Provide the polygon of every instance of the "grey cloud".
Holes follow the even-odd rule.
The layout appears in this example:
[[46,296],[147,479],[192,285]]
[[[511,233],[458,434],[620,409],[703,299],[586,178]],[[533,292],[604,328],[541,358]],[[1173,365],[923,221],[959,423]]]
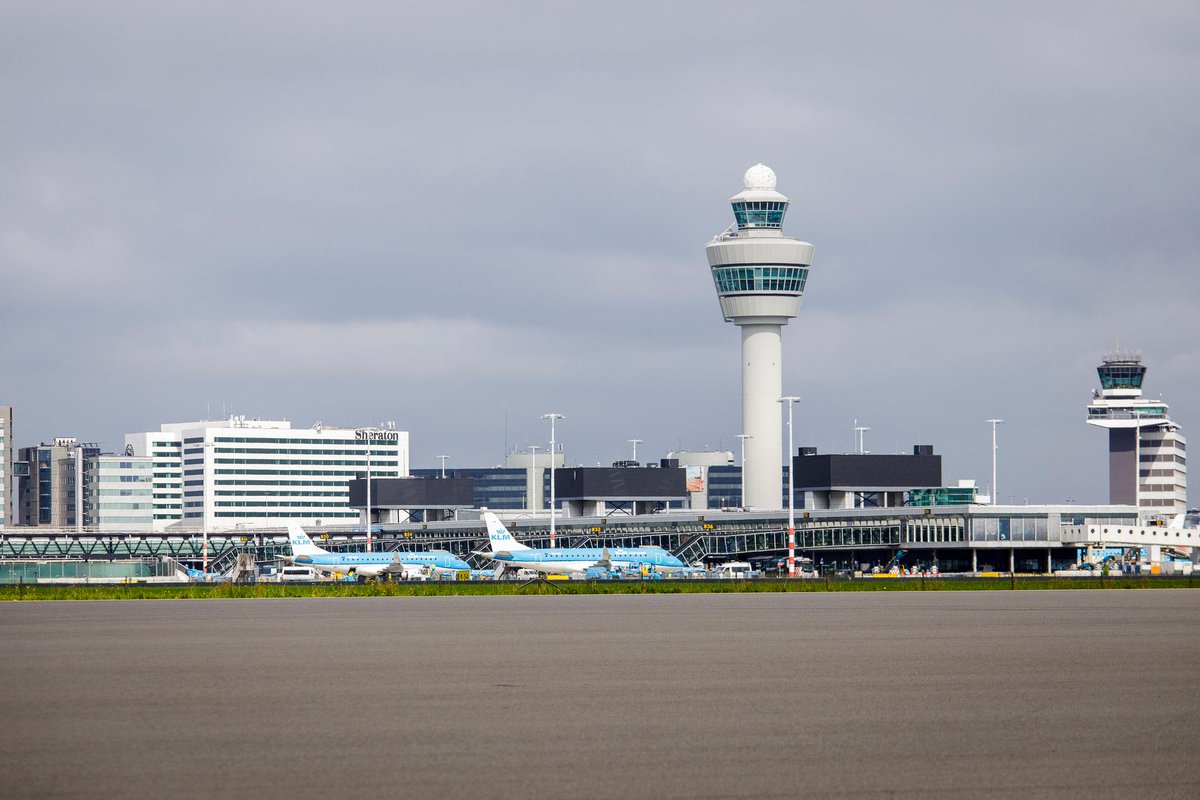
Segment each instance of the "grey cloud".
[[[1036,499],[1104,498],[1101,434],[1081,422],[1097,356],[1116,341],[1145,348],[1151,393],[1162,392],[1185,427],[1197,426],[1196,234],[1199,16],[1193,4],[1018,3],[1005,6],[764,3],[743,9],[723,3],[424,5],[353,2],[172,5],[121,2],[63,10],[46,3],[12,4],[0,35],[6,125],[0,132],[0,335],[9,343],[1,401],[16,404],[20,443],[69,431],[105,439],[235,402],[243,413],[355,422],[393,418],[412,431],[415,465],[451,451],[458,465],[498,462],[506,411],[512,443],[546,437],[536,416],[552,408],[571,415],[562,437],[578,461],[619,458],[629,437],[645,438],[644,452],[731,442],[740,425],[736,330],[719,319],[702,245],[731,221],[727,201],[750,163],[769,162],[793,202],[786,231],[818,246],[802,317],[784,329],[787,383],[804,398],[803,427],[821,447],[846,448],[853,415],[865,418],[880,449],[906,449],[918,436],[946,454],[948,477],[987,474],[986,417],[1013,419],[1004,433],[1009,486]],[[266,366],[252,374],[245,354],[221,356],[244,335],[262,337]],[[347,354],[328,375],[303,367],[301,346]],[[442,371],[421,368],[450,346]],[[384,342],[354,338],[381,330]]]

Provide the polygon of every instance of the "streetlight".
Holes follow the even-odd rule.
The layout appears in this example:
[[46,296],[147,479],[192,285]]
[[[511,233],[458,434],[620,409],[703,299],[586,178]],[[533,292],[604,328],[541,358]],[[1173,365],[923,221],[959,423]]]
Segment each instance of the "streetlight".
[[554,550],[556,546],[555,527],[555,463],[556,445],[555,438],[555,421],[561,419],[565,419],[565,415],[557,413],[542,414],[540,418],[550,420],[551,427],[550,450],[550,490],[551,494],[550,505],[550,548]]
[[637,454],[637,445],[645,440],[634,438],[633,439],[627,440],[632,444],[633,448],[633,453],[632,460],[636,463],[638,459]]
[[[370,427],[362,429],[366,436],[366,552],[372,552],[372,522],[371,515],[372,511],[371,500],[371,464],[373,437],[382,433],[384,423],[380,423],[379,427]],[[394,430],[394,422],[387,422],[387,430]]]
[[856,418],[854,421],[854,428],[857,451],[858,454],[865,454],[865,432],[869,432],[872,428],[863,426],[858,426]]
[[1142,409],[1131,409],[1131,415],[1133,416],[1135,424],[1134,430],[1135,436],[1135,507],[1136,515],[1135,519],[1136,523],[1140,525],[1141,521],[1141,516],[1140,493],[1141,489],[1140,444],[1140,421],[1142,414]]
[[745,445],[746,439],[753,438],[752,434],[741,433],[736,435],[741,441],[741,509],[746,510],[745,485],[746,481],[745,470],[746,466]]
[[441,478],[443,479],[446,477],[445,472],[445,464],[449,457],[448,455],[438,455],[437,457],[441,462]]
[[374,429],[368,428],[366,433],[367,437],[366,460],[366,507],[365,511],[366,529],[366,551],[371,552],[372,548],[371,491],[371,454],[372,438],[375,433]]
[[988,419],[987,422],[991,424],[992,428],[992,483],[991,488],[992,498],[992,505],[997,505],[998,492],[997,489],[997,470],[996,466],[997,446],[996,430],[998,424],[1004,424],[1006,420],[1000,419]]
[[795,532],[794,509],[794,455],[793,432],[793,407],[795,403],[801,402],[801,398],[797,396],[783,396],[778,402],[787,403],[788,413],[788,473],[789,483],[788,506],[788,578],[795,578]]

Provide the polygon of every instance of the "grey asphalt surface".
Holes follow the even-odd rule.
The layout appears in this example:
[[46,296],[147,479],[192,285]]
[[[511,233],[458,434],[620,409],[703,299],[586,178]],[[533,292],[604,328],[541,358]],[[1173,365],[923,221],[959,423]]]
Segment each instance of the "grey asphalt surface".
[[348,797],[366,792],[383,796],[520,798],[539,797],[1195,797],[1200,760],[1200,590],[1090,591],[146,601],[0,604],[0,797]]

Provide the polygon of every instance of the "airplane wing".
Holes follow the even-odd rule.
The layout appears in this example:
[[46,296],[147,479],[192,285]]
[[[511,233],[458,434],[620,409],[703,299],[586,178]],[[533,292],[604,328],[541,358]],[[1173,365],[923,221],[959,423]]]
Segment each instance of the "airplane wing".
[[382,569],[385,572],[396,574],[401,574],[405,571],[405,567],[403,563],[399,552],[395,552],[392,562]]
[[597,561],[595,565],[606,570],[612,570],[612,563],[609,552],[607,547],[605,545],[602,550],[601,558]]

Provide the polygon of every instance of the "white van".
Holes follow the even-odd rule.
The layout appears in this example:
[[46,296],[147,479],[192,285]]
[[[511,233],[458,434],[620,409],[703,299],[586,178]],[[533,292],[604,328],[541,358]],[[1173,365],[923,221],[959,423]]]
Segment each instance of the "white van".
[[317,574],[311,567],[291,566],[284,566],[278,572],[276,580],[280,582],[312,582],[317,580]]
[[730,561],[719,565],[712,572],[712,577],[719,579],[738,579],[742,580],[754,577],[758,574],[754,572],[749,562]]

